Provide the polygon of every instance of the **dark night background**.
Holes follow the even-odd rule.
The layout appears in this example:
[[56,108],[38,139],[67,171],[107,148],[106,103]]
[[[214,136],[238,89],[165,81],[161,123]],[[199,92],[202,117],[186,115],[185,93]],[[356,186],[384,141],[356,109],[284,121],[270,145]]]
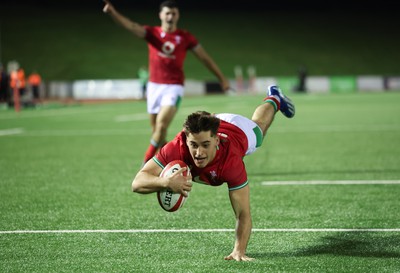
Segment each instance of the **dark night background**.
[[[316,75],[367,74],[399,74],[400,68],[400,34],[399,5],[397,1],[387,0],[375,1],[335,0],[318,1],[312,0],[297,1],[283,0],[278,1],[266,0],[205,0],[201,1],[177,0],[182,12],[179,27],[191,30],[200,40],[225,72],[230,76],[235,65],[256,65],[260,75],[292,75],[300,64],[305,64]],[[0,0],[0,60],[4,63],[15,58],[29,71],[37,67],[47,79],[111,78],[127,78],[143,63],[147,62],[146,44],[139,40],[133,38],[101,12],[105,2],[98,0]],[[162,0],[112,0],[113,4],[120,12],[142,24],[159,25],[158,8]],[[188,77],[209,78],[210,74],[189,54],[185,65]],[[224,47],[220,44],[230,44]]]
[[[217,9],[222,11],[227,10],[253,10],[266,9],[280,11],[325,11],[346,12],[351,11],[355,12],[372,11],[379,11],[394,12],[398,11],[399,2],[385,0],[381,1],[362,1],[348,0],[350,1],[338,0],[319,1],[311,0],[298,1],[282,0],[278,1],[252,0],[241,1],[235,0],[217,0],[189,1],[179,0],[177,1],[181,8],[197,10],[215,10]],[[65,8],[72,7],[76,9],[91,7],[95,5],[103,5],[102,0],[88,0],[84,1],[76,0],[38,0],[34,1],[24,0],[1,0],[0,7],[5,7],[8,5],[17,5],[29,7],[29,6],[44,7],[63,7]],[[158,7],[160,0],[145,0],[141,1],[123,0],[115,0],[111,2],[121,8],[146,8],[153,9]]]

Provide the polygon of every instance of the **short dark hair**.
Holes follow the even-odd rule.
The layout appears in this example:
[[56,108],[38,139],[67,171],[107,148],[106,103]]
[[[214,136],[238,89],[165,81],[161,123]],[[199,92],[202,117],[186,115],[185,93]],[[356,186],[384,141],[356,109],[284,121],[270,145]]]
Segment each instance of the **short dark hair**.
[[187,135],[191,133],[193,133],[197,134],[201,132],[210,131],[212,136],[216,135],[218,131],[220,123],[220,119],[206,111],[198,111],[189,115],[185,121],[183,125],[184,131]]
[[177,8],[178,10],[179,6],[178,8],[178,3],[176,1],[172,0],[165,0],[167,1],[163,1],[160,5],[160,11],[165,7],[169,8],[173,9],[171,8]]

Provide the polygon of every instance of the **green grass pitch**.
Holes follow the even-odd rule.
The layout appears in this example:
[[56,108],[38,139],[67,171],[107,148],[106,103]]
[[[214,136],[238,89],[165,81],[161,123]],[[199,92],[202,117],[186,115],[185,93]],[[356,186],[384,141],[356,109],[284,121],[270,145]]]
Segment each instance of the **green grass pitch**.
[[[226,186],[212,187],[196,184],[183,208],[173,213],[167,213],[159,207],[155,194],[143,195],[130,193],[131,180],[141,165],[143,154],[149,142],[150,130],[144,101],[51,107],[20,111],[19,115],[12,110],[0,110],[0,272],[400,272],[400,217],[399,206],[400,184],[320,185],[286,185],[266,186],[262,182],[275,181],[400,181],[400,93],[388,93],[312,95],[296,94],[291,95],[297,107],[296,118],[287,119],[278,113],[261,149],[245,159],[249,174],[254,231],[249,242],[248,255],[257,259],[249,264],[222,260],[233,249],[235,219],[230,205]],[[169,131],[170,140],[180,128],[186,115],[197,110],[207,110],[211,112],[232,112],[251,117],[253,110],[262,100],[262,96],[216,96],[186,97]],[[179,232],[125,232],[129,230],[145,231],[162,229]],[[48,233],[12,233],[15,231],[52,231]],[[383,229],[368,232],[364,229]]]

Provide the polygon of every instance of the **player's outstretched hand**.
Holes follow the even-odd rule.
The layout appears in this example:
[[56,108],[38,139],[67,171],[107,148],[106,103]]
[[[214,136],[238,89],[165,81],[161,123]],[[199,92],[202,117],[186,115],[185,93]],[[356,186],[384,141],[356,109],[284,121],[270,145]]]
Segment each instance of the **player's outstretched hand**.
[[234,251],[232,253],[224,258],[225,260],[229,260],[244,261],[252,261],[255,259],[247,256],[247,255]]
[[113,9],[113,6],[110,1],[106,0],[104,0],[102,1],[106,4],[105,5],[103,9],[103,12],[106,13],[110,12],[111,9]]
[[168,188],[169,188],[174,192],[180,193],[184,195],[186,197],[188,196],[188,192],[190,192],[192,187],[192,175],[184,176],[181,174],[186,171],[188,167],[183,167],[177,171],[172,175],[169,178]]
[[223,78],[220,83],[222,90],[225,92],[231,88],[230,85],[229,81],[225,78]]

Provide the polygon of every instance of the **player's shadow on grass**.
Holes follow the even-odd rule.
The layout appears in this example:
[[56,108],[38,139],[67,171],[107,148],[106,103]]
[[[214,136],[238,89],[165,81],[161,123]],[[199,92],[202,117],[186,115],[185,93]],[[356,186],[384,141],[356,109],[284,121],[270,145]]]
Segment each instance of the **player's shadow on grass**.
[[342,233],[334,235],[322,237],[320,241],[314,245],[294,250],[290,252],[279,252],[262,254],[258,253],[253,254],[249,253],[250,257],[258,258],[287,257],[298,257],[322,255],[343,256],[365,257],[378,258],[400,258],[400,236],[397,232],[395,235],[380,237],[379,234],[374,234],[366,232],[353,232],[351,233]]

